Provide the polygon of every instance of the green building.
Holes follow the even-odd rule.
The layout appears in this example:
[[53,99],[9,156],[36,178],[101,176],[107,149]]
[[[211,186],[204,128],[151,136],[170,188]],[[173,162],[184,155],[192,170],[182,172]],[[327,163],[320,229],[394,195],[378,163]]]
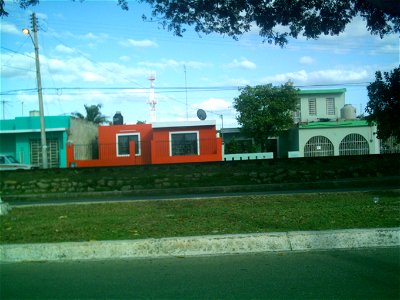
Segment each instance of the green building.
[[[36,165],[42,165],[40,125],[40,117],[33,112],[27,117],[17,117],[14,119],[0,120],[0,154],[12,155],[22,163]],[[63,168],[67,167],[67,143],[73,141],[79,143],[89,143],[97,138],[97,128],[94,124],[67,116],[45,116],[45,122],[48,159],[48,164],[50,168]]]

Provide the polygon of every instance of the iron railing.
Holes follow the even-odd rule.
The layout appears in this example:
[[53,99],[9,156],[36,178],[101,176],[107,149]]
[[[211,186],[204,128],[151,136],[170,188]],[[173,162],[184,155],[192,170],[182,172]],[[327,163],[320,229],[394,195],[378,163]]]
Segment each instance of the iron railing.
[[201,140],[177,142],[172,143],[171,141],[146,141],[134,142],[134,150],[133,152],[129,145],[120,145],[116,143],[104,144],[74,144],[74,160],[86,160],[109,159],[117,157],[132,156],[132,155],[139,156],[149,156],[153,153],[159,157],[174,156],[182,156],[197,155],[218,154],[218,146],[217,139],[199,139]]

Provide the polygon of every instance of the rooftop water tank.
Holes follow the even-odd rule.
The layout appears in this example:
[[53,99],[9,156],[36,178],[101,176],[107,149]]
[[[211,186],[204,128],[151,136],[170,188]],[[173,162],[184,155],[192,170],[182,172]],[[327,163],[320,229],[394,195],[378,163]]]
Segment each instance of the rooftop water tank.
[[117,111],[113,117],[113,125],[123,125],[123,117],[120,111]]
[[35,116],[40,116],[40,115],[39,111],[35,110],[33,110],[29,112],[29,116],[32,116],[30,117]]
[[345,106],[340,110],[341,114],[341,118],[347,120],[351,120],[356,119],[356,109],[350,104],[345,104]]

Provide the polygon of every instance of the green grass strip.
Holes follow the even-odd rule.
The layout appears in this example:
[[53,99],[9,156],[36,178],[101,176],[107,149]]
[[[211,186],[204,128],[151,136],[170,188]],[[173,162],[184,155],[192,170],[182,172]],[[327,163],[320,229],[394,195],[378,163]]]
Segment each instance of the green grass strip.
[[[396,191],[376,192],[328,193],[232,197],[196,200],[154,201],[141,201],[133,202],[26,207],[14,208],[9,214],[0,217],[0,243],[26,243],[136,239],[187,236],[292,231],[396,227],[400,226],[400,192]],[[374,204],[373,197],[379,197],[379,202]]]

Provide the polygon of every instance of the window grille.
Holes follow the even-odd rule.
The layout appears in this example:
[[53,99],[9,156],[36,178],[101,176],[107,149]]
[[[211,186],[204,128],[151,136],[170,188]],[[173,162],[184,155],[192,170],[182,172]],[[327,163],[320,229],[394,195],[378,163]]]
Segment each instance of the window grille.
[[309,100],[308,98],[309,114],[310,115],[317,115],[316,100],[315,98],[310,98]]
[[[46,143],[47,145],[48,167],[51,168],[58,168],[59,166],[59,143],[57,139],[47,139]],[[42,153],[41,140],[37,139],[32,139],[34,140],[30,140],[30,146],[31,164],[33,165],[37,165],[41,166],[42,164]]]
[[309,139],[304,148],[304,157],[308,157],[329,156],[333,156],[334,154],[334,148],[332,142],[327,138],[323,136],[316,136]]
[[326,111],[327,115],[335,115],[335,99],[333,98],[326,98]]
[[339,155],[364,155],[369,154],[369,145],[367,141],[362,135],[358,134],[349,134],[342,140],[339,146]]

